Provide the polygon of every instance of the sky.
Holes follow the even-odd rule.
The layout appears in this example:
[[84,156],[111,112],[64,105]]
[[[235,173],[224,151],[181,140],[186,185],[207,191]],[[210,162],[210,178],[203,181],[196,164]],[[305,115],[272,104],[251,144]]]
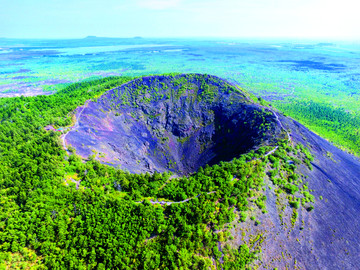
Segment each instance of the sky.
[[0,37],[17,38],[82,38],[90,35],[104,37],[132,37],[136,36],[149,37],[223,37],[256,38],[295,38],[360,40],[360,2],[356,0],[191,0],[0,0]]

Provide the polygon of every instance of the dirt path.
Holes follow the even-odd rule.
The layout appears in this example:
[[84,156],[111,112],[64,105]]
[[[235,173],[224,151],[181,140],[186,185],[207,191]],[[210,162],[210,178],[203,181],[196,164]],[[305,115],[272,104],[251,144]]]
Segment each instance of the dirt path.
[[264,155],[265,157],[274,153],[279,147],[277,145],[274,149],[268,152]]
[[277,112],[271,108],[265,106],[259,105],[261,107],[266,110],[268,110],[272,112],[281,128],[282,129],[286,132],[288,138],[288,142],[292,142],[291,139],[291,135],[286,128],[285,128],[280,120]]
[[79,120],[84,110],[87,106],[90,100],[87,100],[83,106],[83,107],[79,113],[75,115],[76,120],[74,125],[71,127],[70,127],[69,131],[65,133],[62,137],[62,142],[63,148],[67,151],[68,151],[66,143],[66,138],[67,134],[71,131],[74,131],[78,129],[79,125]]
[[273,110],[269,108],[270,111],[275,115],[276,119],[280,126],[286,133],[288,138],[288,142],[291,142],[291,135],[285,128],[282,124],[282,123],[279,118],[277,113]]
[[[175,202],[161,201],[155,200],[157,201],[150,200],[150,203],[154,205],[155,204],[167,205],[176,204],[184,203],[189,201],[195,198],[197,198],[202,194],[198,194],[197,196],[185,199],[185,200]],[[217,192],[215,191],[210,191],[212,192],[208,192],[205,194],[212,194]],[[135,203],[143,203],[138,201],[138,202]]]
[[[68,151],[66,143],[66,138],[67,134],[71,131],[74,131],[78,129],[79,127],[79,120],[85,108],[87,108],[88,104],[89,104],[90,100],[87,100],[83,106],[80,112],[75,115],[76,119],[75,124],[71,127],[69,129],[65,134],[61,136],[63,148],[67,151]],[[133,80],[130,81],[125,83],[118,87],[124,87],[133,82]]]

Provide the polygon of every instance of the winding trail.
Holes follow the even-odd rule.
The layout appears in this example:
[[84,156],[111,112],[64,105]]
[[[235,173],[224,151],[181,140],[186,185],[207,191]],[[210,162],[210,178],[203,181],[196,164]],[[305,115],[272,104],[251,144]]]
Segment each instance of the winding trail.
[[[71,127],[69,129],[62,137],[62,144],[64,149],[68,152],[70,152],[69,151],[66,144],[66,138],[67,134],[71,131],[77,130],[79,127],[79,120],[85,108],[87,108],[88,105],[91,100],[87,100],[84,104],[80,112],[75,115],[76,119],[75,124]],[[133,82],[133,80],[131,80],[123,84],[118,87],[113,88],[107,91],[109,91],[113,89],[118,88],[125,87]]]
[[[194,197],[188,198],[184,200],[175,202],[164,201],[160,201],[156,200],[157,201],[150,200],[150,203],[154,205],[155,204],[165,205],[178,204],[187,202],[195,198],[198,198],[201,194],[201,193],[199,194]],[[210,191],[212,192],[208,192],[205,194],[212,194],[217,192],[215,191]],[[138,202],[134,202],[137,203],[142,203],[142,201]]]
[[79,113],[75,115],[76,120],[74,125],[62,136],[62,143],[63,147],[66,151],[70,151],[67,148],[66,141],[66,139],[65,141],[67,135],[70,131],[74,131],[78,129],[79,127],[79,120],[84,110],[87,106],[90,100],[87,100],[83,106],[83,107]]
[[291,142],[291,135],[288,131],[287,128],[286,130],[279,118],[277,113],[273,110],[269,108],[268,108],[275,116],[277,121],[282,129],[286,132],[288,138],[288,142]]
[[269,107],[267,107],[262,105],[258,105],[261,107],[266,110],[268,110],[272,112],[276,119],[276,120],[281,128],[282,129],[286,132],[288,138],[288,142],[291,142],[291,135],[286,128],[285,128],[280,120],[278,115],[276,111]]
[[277,145],[274,149],[268,152],[264,155],[265,157],[274,153],[278,148],[278,147]]
[[[275,115],[276,119],[280,126],[286,133],[288,138],[288,142],[292,143],[291,142],[291,134],[286,130],[282,124],[282,123],[279,118],[277,113],[273,110],[269,108],[266,109],[268,109]],[[270,151],[263,155],[266,156],[267,156],[272,154],[280,147],[276,145],[274,149]]]

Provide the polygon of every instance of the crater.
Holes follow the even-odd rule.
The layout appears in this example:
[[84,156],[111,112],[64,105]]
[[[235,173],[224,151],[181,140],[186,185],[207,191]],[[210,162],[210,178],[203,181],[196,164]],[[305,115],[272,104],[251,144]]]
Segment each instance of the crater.
[[171,171],[177,175],[183,175],[188,174],[207,164],[211,165],[223,161],[229,161],[238,156],[262,145],[273,144],[280,135],[281,130],[273,113],[268,109],[254,103],[247,92],[215,76],[195,74],[184,74],[173,76],[155,76],[139,78],[107,92],[95,101],[88,102],[86,107],[78,109],[78,122],[66,136],[66,144],[73,146],[78,154],[85,158],[95,154],[100,162],[126,170],[132,173],[157,172]]

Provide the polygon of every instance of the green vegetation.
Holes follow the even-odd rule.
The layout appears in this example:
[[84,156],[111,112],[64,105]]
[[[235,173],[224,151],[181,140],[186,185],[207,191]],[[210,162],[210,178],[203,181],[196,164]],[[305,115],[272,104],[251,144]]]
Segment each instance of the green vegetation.
[[[131,78],[110,77],[105,79],[73,84],[51,96],[43,96],[0,99],[0,150],[0,268],[11,267],[65,269],[211,269],[220,268],[220,257],[223,261],[222,269],[248,269],[260,250],[258,238],[235,248],[226,244],[221,252],[218,247],[230,238],[224,227],[237,218],[244,222],[250,214],[250,219],[261,225],[250,209],[256,207],[261,211],[265,211],[264,179],[268,173],[276,189],[289,195],[289,202],[301,201],[308,211],[312,210],[313,196],[307,191],[299,175],[295,174],[296,164],[312,158],[303,146],[290,146],[286,141],[279,142],[278,149],[270,156],[263,155],[273,147],[262,147],[256,152],[252,151],[228,162],[221,162],[217,165],[200,168],[198,172],[186,177],[172,178],[170,174],[132,174],[101,164],[92,155],[85,163],[74,153],[69,155],[62,149],[58,132],[44,130],[47,125],[66,126],[71,124],[74,109],[89,99],[95,99],[109,89],[127,82]],[[165,202],[169,204],[152,203],[150,199]],[[267,171],[271,164],[273,171]],[[133,102],[129,97],[128,102]]]
[[[224,82],[222,79],[212,76],[196,74],[185,74],[183,77],[182,74],[173,73],[162,77],[151,77],[148,81],[141,79],[126,86],[123,92],[119,89],[119,91],[115,91],[113,97],[121,97],[122,102],[121,105],[124,106],[130,105],[136,108],[142,103],[146,104],[148,103],[166,99],[177,100],[186,95],[190,98],[192,98],[192,102],[204,100],[203,101],[212,102],[220,90],[222,92],[229,93],[235,91],[245,97],[245,91],[240,88],[236,88]],[[165,96],[160,89],[167,89],[170,88],[169,94]],[[250,98],[249,94],[246,95]]]
[[277,103],[277,107],[284,112],[302,123],[312,130],[316,132],[321,136],[328,139],[338,145],[358,155],[360,154],[360,116],[351,113],[342,108],[336,108],[330,105],[312,101],[291,100],[285,103]]

